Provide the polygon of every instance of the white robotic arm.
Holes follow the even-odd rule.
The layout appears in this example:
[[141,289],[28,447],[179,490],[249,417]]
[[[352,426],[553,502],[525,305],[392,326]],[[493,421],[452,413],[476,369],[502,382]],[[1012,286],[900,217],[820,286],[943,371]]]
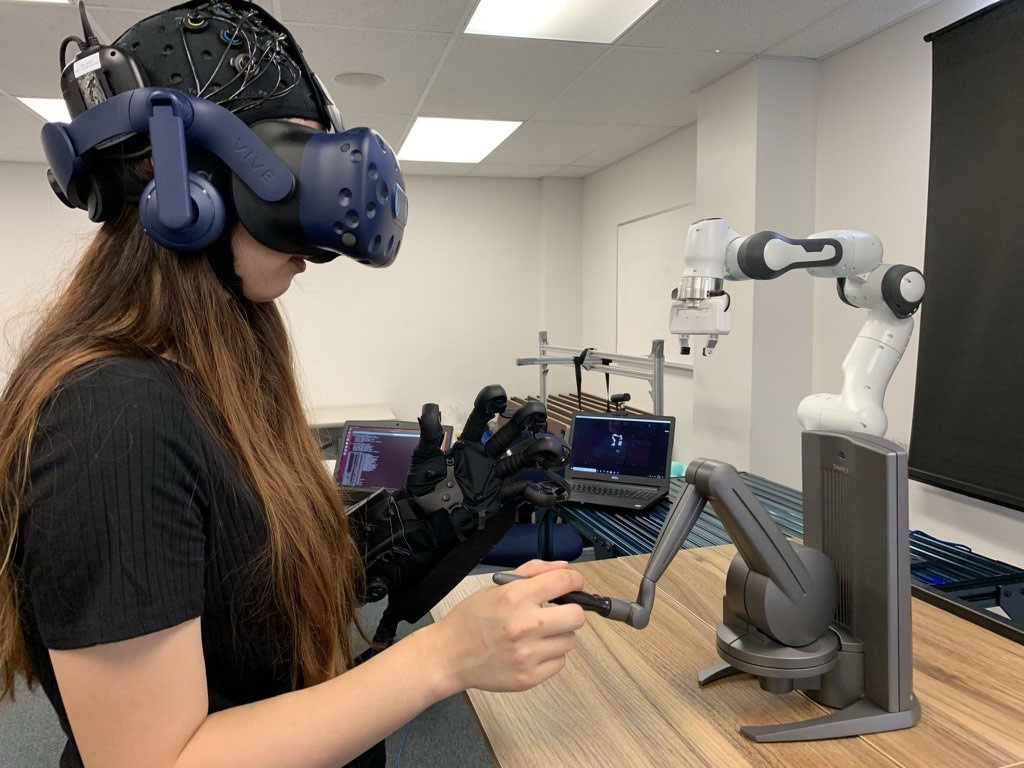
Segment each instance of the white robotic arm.
[[882,406],[886,387],[908,344],[913,328],[913,317],[924,295],[924,278],[920,271],[910,266],[883,264],[881,240],[868,233],[844,230],[821,231],[803,239],[791,239],[773,232],[760,232],[744,237],[733,231],[723,219],[703,219],[691,225],[686,237],[683,280],[673,291],[669,330],[679,336],[682,354],[689,354],[692,336],[707,337],[702,353],[709,356],[720,338],[731,331],[730,298],[724,287],[724,280],[770,280],[796,268],[806,269],[814,277],[836,278],[840,300],[852,306],[868,309],[868,317],[843,364],[844,382],[842,393],[810,395],[800,405],[797,412],[803,429],[835,429],[884,435],[888,423]]

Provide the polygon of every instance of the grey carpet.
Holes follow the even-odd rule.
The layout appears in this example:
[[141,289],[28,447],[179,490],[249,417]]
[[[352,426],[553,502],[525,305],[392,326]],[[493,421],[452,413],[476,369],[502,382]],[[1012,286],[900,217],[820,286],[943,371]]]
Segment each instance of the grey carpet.
[[0,703],[0,768],[54,768],[57,764],[66,739],[52,707],[40,689],[30,692],[19,681],[15,701]]
[[[490,768],[493,764],[479,728],[469,708],[464,694],[457,694],[433,705],[412,720],[401,760],[401,768]],[[388,768],[398,768],[398,756],[405,727],[398,729],[387,738]],[[360,612],[360,621],[368,628],[374,628],[386,604],[384,600],[379,604],[364,607]],[[413,625],[402,624],[397,632],[400,639],[432,622],[428,616]],[[499,570],[481,566],[480,570]]]

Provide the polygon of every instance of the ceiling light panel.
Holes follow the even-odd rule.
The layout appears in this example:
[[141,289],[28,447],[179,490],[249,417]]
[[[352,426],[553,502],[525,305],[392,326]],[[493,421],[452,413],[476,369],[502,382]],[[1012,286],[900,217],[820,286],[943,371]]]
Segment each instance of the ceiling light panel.
[[418,117],[398,154],[400,160],[460,163],[478,163],[488,155],[522,124],[517,121],[479,120],[426,117]]
[[481,0],[465,31],[470,34],[523,37],[602,43],[612,43],[659,0]]
[[49,122],[59,122],[68,123],[72,121],[66,105],[63,99],[51,98],[23,97],[17,97],[17,99]]

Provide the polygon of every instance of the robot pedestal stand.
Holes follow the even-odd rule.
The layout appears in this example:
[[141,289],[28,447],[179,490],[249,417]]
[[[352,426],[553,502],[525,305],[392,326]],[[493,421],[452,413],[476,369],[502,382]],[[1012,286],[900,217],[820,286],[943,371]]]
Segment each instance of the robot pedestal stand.
[[693,528],[708,500],[738,549],[727,574],[722,623],[717,627],[717,650],[724,662],[699,672],[701,686],[742,672],[757,676],[763,689],[777,694],[800,690],[813,700],[838,711],[802,722],[768,726],[742,726],[741,733],[757,742],[773,742],[827,739],[906,728],[916,724],[921,710],[912,692],[907,456],[902,448],[879,437],[849,432],[803,432],[804,545],[789,542],[732,465],[711,459],[694,459],[687,467],[685,487],[670,510],[647,563],[635,601],[585,594],[579,605],[642,630],[650,621],[657,583]]
[[816,702],[836,708],[835,712],[801,722],[767,726],[743,726],[740,732],[756,742],[779,742],[835,738],[907,728],[917,723],[921,709],[912,691],[912,674],[906,453],[896,445],[875,436],[828,432],[804,432],[803,441],[804,526],[806,547],[825,554],[835,565],[838,589],[834,619],[819,638],[798,648],[781,643],[737,614],[756,612],[743,607],[742,598],[750,599],[750,581],[760,574],[746,564],[742,546],[728,573],[723,622],[717,628],[717,650],[724,662],[701,671],[697,680],[702,686],[743,672],[757,676],[763,689],[777,694],[799,689]]

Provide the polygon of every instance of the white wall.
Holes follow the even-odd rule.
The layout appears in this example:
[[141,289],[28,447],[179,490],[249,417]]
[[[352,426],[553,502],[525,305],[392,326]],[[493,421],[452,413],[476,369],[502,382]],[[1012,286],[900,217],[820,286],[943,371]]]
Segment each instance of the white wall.
[[[723,217],[737,233],[753,232],[755,227],[756,191],[758,90],[757,63],[752,62],[698,93],[697,211],[700,217]],[[720,341],[712,356],[705,358],[694,344],[695,448],[699,455],[730,462],[742,470],[750,469],[753,336],[755,286],[751,281],[728,284],[733,331]]]
[[562,280],[562,255],[573,273],[573,235],[578,229],[578,181],[543,190],[538,180],[410,176],[410,221],[398,260],[386,270],[370,270],[342,258],[326,267],[311,266],[284,299],[311,402],[326,405],[378,402],[387,404],[401,418],[415,417],[424,401],[439,402],[445,415],[453,407],[459,420],[467,415],[478,390],[488,383],[500,383],[511,393],[534,394],[538,388],[536,368],[516,368],[515,357],[535,355],[537,332],[549,321],[555,334],[565,325],[572,331],[579,307],[559,305],[552,290],[550,309],[545,279]]
[[[542,267],[543,288],[542,327],[536,330],[548,330],[553,344],[577,344],[582,334],[582,284],[580,280],[582,265],[583,201],[583,184],[579,179],[549,178],[540,182],[541,205]],[[523,355],[531,354],[532,350],[524,350]]]
[[[696,197],[696,125],[691,125],[585,179],[583,183],[583,221],[581,273],[582,336],[574,343],[627,354],[646,355],[650,350],[649,343],[642,348],[616,348],[616,317],[619,226],[693,203]],[[692,428],[692,371],[667,368],[665,375],[665,413],[677,417],[677,446],[689,447]],[[637,380],[612,377],[612,391],[631,393],[633,406],[649,410],[651,402],[647,385]],[[594,392],[604,391],[603,376],[585,373],[584,388]],[[669,347],[676,343],[667,330],[670,286],[666,284],[664,292],[665,329],[661,336]],[[682,261],[682,238],[680,234],[678,257],[680,273]],[[677,451],[675,457],[680,460],[692,458]]]
[[[812,364],[811,287],[808,275],[790,274],[770,283],[754,281],[728,282],[733,330],[721,339],[711,358],[694,354],[694,447],[696,454],[721,459],[791,486],[800,486],[800,427],[795,415],[798,402],[810,392]],[[744,234],[766,229],[803,233],[813,226],[816,109],[815,98],[816,65],[808,62],[755,60],[699,92],[698,103],[697,210],[701,217],[723,217],[735,231]]]
[[[676,423],[672,451],[673,461],[688,463],[693,457],[693,411],[692,370],[680,371],[672,365],[687,362],[679,353],[675,338],[666,332],[670,288],[679,282],[679,232],[686,232],[695,217],[694,205],[687,205],[618,225],[617,303],[608,310],[617,313],[617,343],[619,351],[645,356],[651,349],[651,339],[663,339],[666,362],[665,374],[664,413],[675,417]],[[641,408],[648,408],[651,402],[646,383],[637,380],[617,379],[615,389],[627,389]]]
[[[884,243],[887,262],[923,267],[926,216],[931,102],[931,50],[922,37],[986,5],[987,0],[945,0],[824,61],[820,66],[817,163],[816,229],[857,228],[877,233]],[[1024,514],[926,486],[911,481],[911,526],[970,545],[983,554],[1024,566]],[[862,313],[839,303],[831,281],[816,281],[814,309],[814,391],[838,391],[841,385],[841,362],[863,320]],[[888,389],[885,405],[890,423],[888,437],[906,444],[910,437],[917,353],[917,333]],[[919,317],[926,318],[929,310],[926,296]]]
[[[813,279],[803,271],[795,271],[767,284],[757,284],[754,291],[755,313],[753,359],[754,378],[751,426],[751,470],[798,488],[802,487],[801,448],[801,428],[795,416],[800,401],[813,391]],[[809,62],[762,60],[758,62],[758,143],[755,230],[771,229],[782,232],[807,232],[813,229],[815,200],[817,67]]]
[[[399,259],[388,270],[370,270],[342,257],[328,265],[313,265],[299,277],[282,302],[290,322],[308,403],[314,408],[376,403],[386,405],[402,419],[416,416],[423,401],[437,401],[445,413],[465,417],[479,388],[498,381],[512,393],[536,393],[537,368],[516,368],[514,357],[535,354],[536,332],[546,325],[555,335],[579,333],[579,242],[582,183],[572,178],[551,184],[534,180],[413,177],[407,181],[412,202],[410,226]],[[22,323],[14,320],[53,292],[94,229],[83,212],[66,209],[50,192],[43,165],[0,162],[0,324],[15,341]],[[5,382],[10,349],[0,346],[0,387]]]
[[88,240],[94,227],[83,212],[69,209],[59,202],[50,189],[45,176],[46,167],[38,164],[0,162],[0,302],[0,389],[6,382],[14,351],[26,326],[32,322],[33,312],[52,296],[60,278],[75,261],[76,255]]
[[[575,178],[547,178],[540,181],[541,207],[541,236],[543,317],[540,325],[533,329],[530,346],[519,351],[516,357],[535,357],[539,354],[537,332],[547,330],[549,344],[564,346],[576,346],[582,343],[582,287],[581,276],[583,253],[583,181]],[[575,393],[574,371],[571,367],[556,366],[548,368],[547,389],[549,394]],[[520,394],[540,395],[539,367],[531,366],[523,369],[530,378],[530,385]],[[597,391],[590,385],[588,391]]]
[[[617,229],[620,224],[693,202],[696,198],[696,159],[697,145],[696,126],[691,124],[649,147],[585,178],[583,182],[582,323],[586,336],[575,342],[611,350],[615,344],[616,317],[613,308],[616,297]],[[680,246],[679,261],[681,269],[682,251]]]

